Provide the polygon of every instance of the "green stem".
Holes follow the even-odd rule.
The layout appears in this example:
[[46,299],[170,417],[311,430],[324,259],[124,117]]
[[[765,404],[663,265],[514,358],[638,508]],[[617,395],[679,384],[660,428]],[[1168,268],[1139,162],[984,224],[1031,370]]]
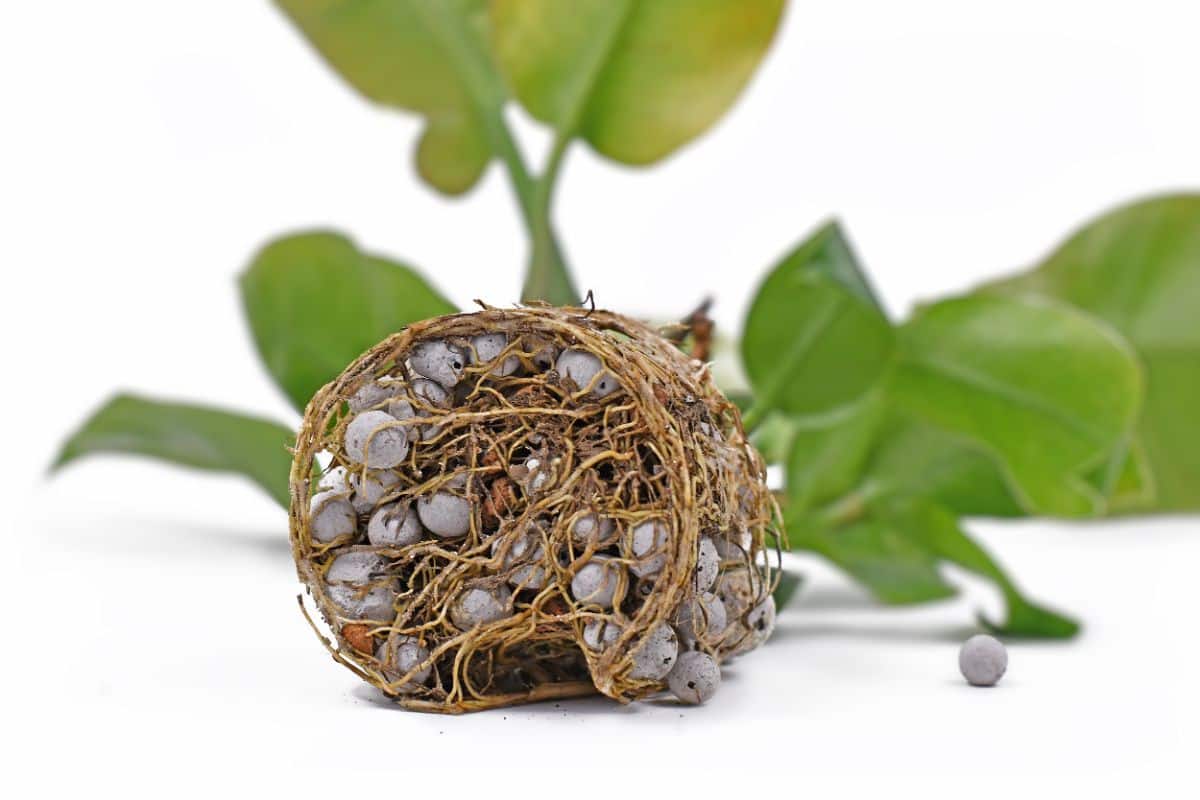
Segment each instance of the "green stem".
[[414,6],[422,14],[429,27],[438,35],[456,63],[484,128],[491,151],[504,165],[531,242],[530,262],[527,279],[521,297],[522,301],[541,300],[562,305],[579,303],[580,298],[571,281],[568,267],[550,218],[549,209],[550,187],[557,175],[557,167],[537,182],[533,179],[504,118],[506,95],[497,79],[485,47],[464,17],[443,3],[418,3]]
[[562,160],[570,140],[560,135],[556,140],[546,167],[539,179],[534,182],[529,213],[532,248],[531,258],[522,295],[524,301],[542,299],[559,304],[574,304],[580,302],[581,295],[573,284],[554,231],[551,213],[553,194]]
[[556,303],[579,302],[579,295],[563,265],[564,261],[554,235],[551,214],[553,193],[565,154],[583,119],[589,100],[633,10],[633,0],[620,0],[611,4],[604,24],[600,25],[591,41],[594,45],[591,51],[582,57],[587,66],[578,72],[578,77],[568,95],[572,98],[555,124],[556,137],[545,168],[535,184],[530,213],[532,225],[533,253],[522,296],[523,300],[546,299]]

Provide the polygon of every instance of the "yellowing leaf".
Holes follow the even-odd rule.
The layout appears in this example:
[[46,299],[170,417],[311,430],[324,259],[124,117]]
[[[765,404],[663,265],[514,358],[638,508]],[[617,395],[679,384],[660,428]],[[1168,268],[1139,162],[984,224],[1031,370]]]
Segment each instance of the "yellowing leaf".
[[275,0],[333,68],[367,98],[377,103],[419,113],[428,119],[417,150],[417,166],[422,177],[435,188],[453,195],[474,186],[492,156],[488,126],[504,102],[503,88],[487,59],[482,29],[485,22],[485,0]]
[[491,7],[491,28],[496,56],[518,98],[533,116],[555,127],[562,136],[582,135],[599,153],[628,164],[646,164],[661,159],[708,129],[726,112],[751,77],[772,40],[785,0],[495,0]]

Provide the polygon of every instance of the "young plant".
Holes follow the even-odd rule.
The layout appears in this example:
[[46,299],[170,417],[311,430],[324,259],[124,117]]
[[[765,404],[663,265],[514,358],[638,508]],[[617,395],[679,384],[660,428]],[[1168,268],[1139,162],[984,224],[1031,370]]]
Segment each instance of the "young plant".
[[[738,351],[750,386],[728,387],[767,462],[785,467],[779,495],[791,547],[825,556],[887,604],[920,603],[949,597],[958,590],[941,569],[951,563],[993,582],[1006,600],[1006,614],[984,624],[1012,635],[1066,637],[1079,629],[1074,620],[1031,601],[963,528],[964,518],[1036,516],[1092,519],[1117,514],[1200,510],[1200,324],[1200,195],[1174,195],[1141,201],[1092,220],[1042,263],[1023,273],[923,307],[906,320],[893,319],[880,304],[842,228],[834,221],[816,230],[769,272],[746,315]],[[710,128],[735,101],[773,40],[784,0],[492,0],[277,0],[281,8],[335,70],[368,100],[423,116],[426,126],[416,147],[416,170],[426,184],[449,195],[469,191],[494,159],[506,172],[530,245],[521,300],[577,305],[582,300],[552,221],[553,198],[563,160],[577,139],[619,164],[652,165]],[[279,238],[260,250],[240,279],[243,304],[261,360],[297,410],[363,352],[412,323],[457,310],[410,266],[362,250],[341,233],[316,231]],[[55,468],[94,453],[131,453],[248,477],[286,508],[294,430],[287,425],[227,411],[121,394],[105,403],[62,447]],[[553,146],[540,172],[531,172],[504,118],[504,108],[514,101],[554,132]],[[346,506],[333,504],[326,524],[334,538],[348,517]],[[399,536],[407,511],[379,522],[380,536]],[[416,404],[432,415],[437,376]],[[797,584],[787,575],[775,597],[782,606]],[[562,371],[588,370],[589,364],[571,362]]]

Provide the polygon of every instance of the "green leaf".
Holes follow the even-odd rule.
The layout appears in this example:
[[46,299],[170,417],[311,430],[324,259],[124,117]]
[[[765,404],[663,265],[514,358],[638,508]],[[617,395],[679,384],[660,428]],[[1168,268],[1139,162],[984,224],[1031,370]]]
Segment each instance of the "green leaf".
[[933,504],[916,501],[889,508],[890,518],[919,545],[938,558],[957,565],[995,583],[1004,597],[1007,608],[1007,618],[1001,622],[980,619],[987,626],[999,632],[1015,636],[1062,638],[1074,636],[1080,630],[1077,622],[1059,613],[1033,603],[1024,596],[984,549],[971,540],[959,526],[958,521],[952,513]]
[[1009,635],[1058,638],[1071,637],[1078,631],[1078,622],[1028,600],[993,560],[963,532],[954,513],[920,498],[903,498],[870,503],[859,520],[840,528],[828,528],[812,515],[789,516],[789,534],[795,546],[821,554],[865,586],[879,601],[890,604],[908,604],[934,601],[954,596],[958,590],[942,575],[942,564],[954,564],[994,582],[1004,597],[1007,609],[1006,619],[998,623],[980,618],[986,626]]
[[600,153],[626,164],[646,164],[659,160],[705,131],[726,112],[753,74],[775,34],[785,0],[494,0],[491,6],[491,28],[495,55],[516,96],[533,116],[557,129],[560,140],[581,135]]
[[240,474],[250,479],[286,509],[289,503],[289,475],[292,459],[289,449],[295,442],[295,432],[283,425],[263,419],[201,406],[166,402],[124,394],[113,397],[88,419],[63,445],[52,466],[56,470],[84,456],[103,453],[122,453],[146,456],[202,470]]
[[1104,319],[1128,338],[1139,354],[1146,371],[1146,397],[1137,433],[1152,479],[1154,494],[1142,493],[1140,506],[1119,505],[1113,510],[1154,509],[1163,511],[1200,509],[1200,424],[1196,423],[1200,400],[1200,205],[1200,194],[1158,197],[1111,211],[1086,225],[1039,266],[1025,275],[985,288],[990,291],[1035,292],[1061,299]]
[[502,84],[486,56],[486,0],[275,0],[331,66],[366,98],[381,104],[419,113],[428,121],[417,149],[416,161],[421,176],[432,186],[451,195],[464,192],[476,183],[494,152],[493,131],[505,98]]
[[923,310],[901,329],[901,360],[890,389],[899,406],[926,422],[980,442],[1002,465],[1011,488],[1023,508],[1041,513],[1076,516],[1102,512],[1105,498],[1082,476],[1104,462],[1128,436],[1135,421],[1141,397],[1141,376],[1135,353],[1109,327],[1069,307],[1043,299],[981,295],[941,302]]
[[283,237],[269,244],[257,255],[240,280],[243,303],[260,356],[268,370],[297,409],[302,411],[314,393],[342,372],[349,363],[385,337],[418,320],[455,312],[455,308],[409,267],[360,252],[350,240],[336,233],[316,232]]
[[863,479],[876,495],[916,496],[928,498],[948,509],[965,516],[1014,517],[1026,514],[1013,496],[1001,466],[985,447],[968,438],[893,412],[879,436]]
[[896,520],[872,515],[839,529],[830,529],[811,516],[788,515],[787,528],[793,549],[810,550],[826,558],[861,583],[880,601],[889,604],[910,604],[934,601],[954,596],[958,591],[941,576],[938,558],[919,543]]
[[1107,512],[1112,515],[1146,510],[1154,507],[1156,495],[1152,470],[1143,445],[1137,436],[1126,447],[1113,452],[1116,459],[1113,463],[1106,464],[1084,477],[1107,497]]
[[820,415],[855,403],[877,384],[891,364],[895,340],[893,329],[876,304],[853,254],[836,222],[823,226],[775,267],[762,284],[748,312],[742,344],[743,360],[757,403],[747,416],[746,426],[752,427],[773,409],[797,416]]
[[784,569],[780,573],[779,582],[773,593],[777,610],[781,611],[793,600],[803,582],[802,576],[790,570]]
[[856,405],[831,418],[796,422],[791,430],[790,449],[787,455],[786,485],[789,504],[800,510],[813,509],[849,492],[861,480],[868,458],[872,452],[885,407],[881,393],[875,392]]

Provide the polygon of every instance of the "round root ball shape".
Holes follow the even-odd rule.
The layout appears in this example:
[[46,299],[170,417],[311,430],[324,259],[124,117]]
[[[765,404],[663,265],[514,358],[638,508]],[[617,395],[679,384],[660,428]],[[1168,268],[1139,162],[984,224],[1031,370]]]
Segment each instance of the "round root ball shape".
[[[691,358],[652,327],[607,311],[538,305],[451,315],[414,323],[369,349],[311,399],[297,437],[291,474],[290,535],[297,571],[311,598],[304,609],[333,658],[407,709],[453,713],[596,693],[627,702],[661,693],[680,653],[703,652],[719,664],[762,638],[772,619],[767,603],[776,572],[767,566],[780,544],[779,515],[766,484],[764,463],[744,434],[738,411],[715,387],[706,363]],[[333,481],[321,488],[316,474]]]
[[347,426],[345,437],[345,454],[353,464],[363,464],[372,469],[386,469],[400,465],[409,450],[408,434],[396,419],[384,411],[370,410],[356,415]]
[[959,654],[959,667],[962,675],[972,686],[987,687],[994,686],[1003,677],[1007,668],[1008,658],[1006,649],[1002,643],[994,637],[984,634],[978,634],[968,639],[963,645]]
[[706,653],[696,652],[688,652],[681,655],[667,677],[667,683],[672,694],[682,702],[688,704],[701,704],[710,700],[719,687],[721,679],[720,667],[714,659]]

